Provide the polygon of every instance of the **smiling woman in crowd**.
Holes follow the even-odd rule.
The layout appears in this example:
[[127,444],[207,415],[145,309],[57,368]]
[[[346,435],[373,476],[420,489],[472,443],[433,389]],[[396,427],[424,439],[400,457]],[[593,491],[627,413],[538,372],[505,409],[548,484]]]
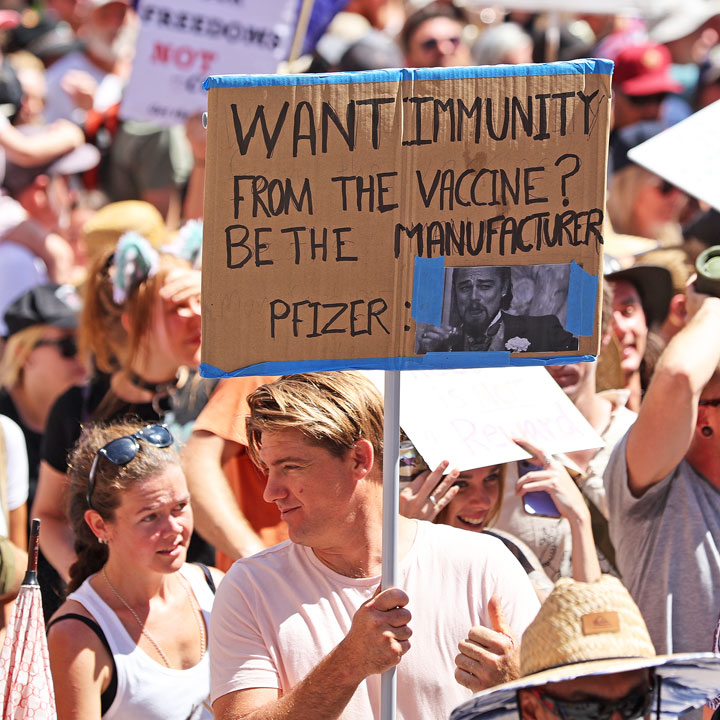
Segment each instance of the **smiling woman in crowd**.
[[[452,470],[443,476],[450,464],[446,460],[433,471],[421,472],[401,493],[400,511],[404,515],[432,521],[475,532],[488,532],[502,540],[524,567],[541,600],[553,586],[536,557],[521,541],[509,534],[490,529],[501,508],[506,474],[506,465],[499,464],[462,471]],[[516,485],[516,493],[523,496],[531,492],[544,491],[550,495],[560,516],[567,518],[570,522],[573,551],[572,555],[573,575],[578,581],[591,582],[600,577],[600,569],[592,533],[589,511],[578,488],[561,463],[526,442],[515,441],[534,456],[530,460],[534,468],[520,477]]]

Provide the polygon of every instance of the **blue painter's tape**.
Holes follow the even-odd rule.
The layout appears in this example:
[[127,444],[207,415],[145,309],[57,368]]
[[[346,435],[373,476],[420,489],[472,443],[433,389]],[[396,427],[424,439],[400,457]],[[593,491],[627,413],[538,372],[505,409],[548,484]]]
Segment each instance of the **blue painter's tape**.
[[253,75],[216,75],[206,78],[203,84],[205,91],[214,88],[319,85],[432,80],[486,78],[601,74],[612,75],[613,62],[605,59],[582,59],[564,62],[521,65],[506,65],[448,68],[436,68],[377,70],[350,73],[344,72],[325,74]]
[[442,369],[460,369],[490,367],[523,366],[542,366],[595,361],[595,357],[590,355],[574,356],[557,356],[536,358],[526,357],[511,357],[508,352],[494,351],[490,352],[475,352],[429,353],[423,356],[413,357],[342,359],[277,362],[266,362],[227,372],[203,362],[200,367],[201,376],[207,378],[224,378],[292,374],[306,372],[353,370],[391,370],[396,371]]
[[598,281],[598,276],[588,273],[573,260],[570,265],[570,272],[565,329],[577,336],[592,336],[594,331]]
[[412,304],[411,315],[415,321],[438,326],[442,324],[442,308],[444,285],[444,257],[430,258],[423,258],[416,255],[414,265]]

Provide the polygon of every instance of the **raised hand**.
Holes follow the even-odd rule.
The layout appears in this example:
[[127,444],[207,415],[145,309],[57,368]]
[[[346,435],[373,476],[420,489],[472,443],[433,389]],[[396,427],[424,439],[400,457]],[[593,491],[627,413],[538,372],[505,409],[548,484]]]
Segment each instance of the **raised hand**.
[[497,595],[493,595],[488,603],[488,612],[492,627],[477,626],[470,629],[467,639],[458,644],[459,652],[455,659],[456,668],[455,678],[458,683],[475,693],[519,677],[519,645],[516,641],[502,609],[501,598]]
[[452,469],[443,479],[443,474],[449,465],[448,461],[443,461],[433,472],[425,471],[421,473],[408,485],[400,493],[399,506],[400,514],[406,517],[432,521],[438,514],[455,496],[460,488],[454,485],[460,472],[456,469]]

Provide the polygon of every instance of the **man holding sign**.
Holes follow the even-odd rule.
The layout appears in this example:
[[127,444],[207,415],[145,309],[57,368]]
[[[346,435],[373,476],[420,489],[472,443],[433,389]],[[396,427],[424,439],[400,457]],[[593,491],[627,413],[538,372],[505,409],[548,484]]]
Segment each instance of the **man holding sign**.
[[248,437],[250,454],[269,472],[264,498],[276,504],[288,527],[291,540],[234,564],[218,592],[211,624],[213,709],[217,718],[367,718],[379,716],[380,674],[398,664],[398,718],[446,717],[454,706],[470,693],[453,680],[458,643],[465,640],[471,627],[482,626],[485,687],[518,676],[516,639],[535,615],[539,605],[524,571],[497,539],[399,517],[398,588],[380,588],[382,532],[382,472],[383,410],[381,397],[369,381],[356,373],[291,375],[260,388],[249,397]]

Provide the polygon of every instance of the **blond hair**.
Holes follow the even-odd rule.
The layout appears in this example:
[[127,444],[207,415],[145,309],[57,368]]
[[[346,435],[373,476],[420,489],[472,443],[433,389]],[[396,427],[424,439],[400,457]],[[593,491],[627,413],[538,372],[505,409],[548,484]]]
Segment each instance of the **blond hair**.
[[356,372],[309,373],[287,376],[259,388],[248,397],[251,415],[246,419],[249,451],[254,462],[260,466],[259,455],[262,433],[298,429],[312,442],[323,447],[334,455],[341,457],[360,439],[368,440],[373,446],[376,459],[380,463],[383,450],[383,400],[376,388],[365,376]]
[[[495,502],[486,515],[485,520],[481,529],[488,529],[497,518],[501,510],[504,493],[505,482],[507,474],[507,464],[500,465],[498,484],[498,494]],[[432,522],[439,524],[449,524],[448,516],[449,512],[449,505],[446,505],[438,514]]]
[[49,326],[42,324],[28,327],[13,334],[7,340],[0,363],[0,386],[8,391],[22,383],[22,371],[28,357]]

